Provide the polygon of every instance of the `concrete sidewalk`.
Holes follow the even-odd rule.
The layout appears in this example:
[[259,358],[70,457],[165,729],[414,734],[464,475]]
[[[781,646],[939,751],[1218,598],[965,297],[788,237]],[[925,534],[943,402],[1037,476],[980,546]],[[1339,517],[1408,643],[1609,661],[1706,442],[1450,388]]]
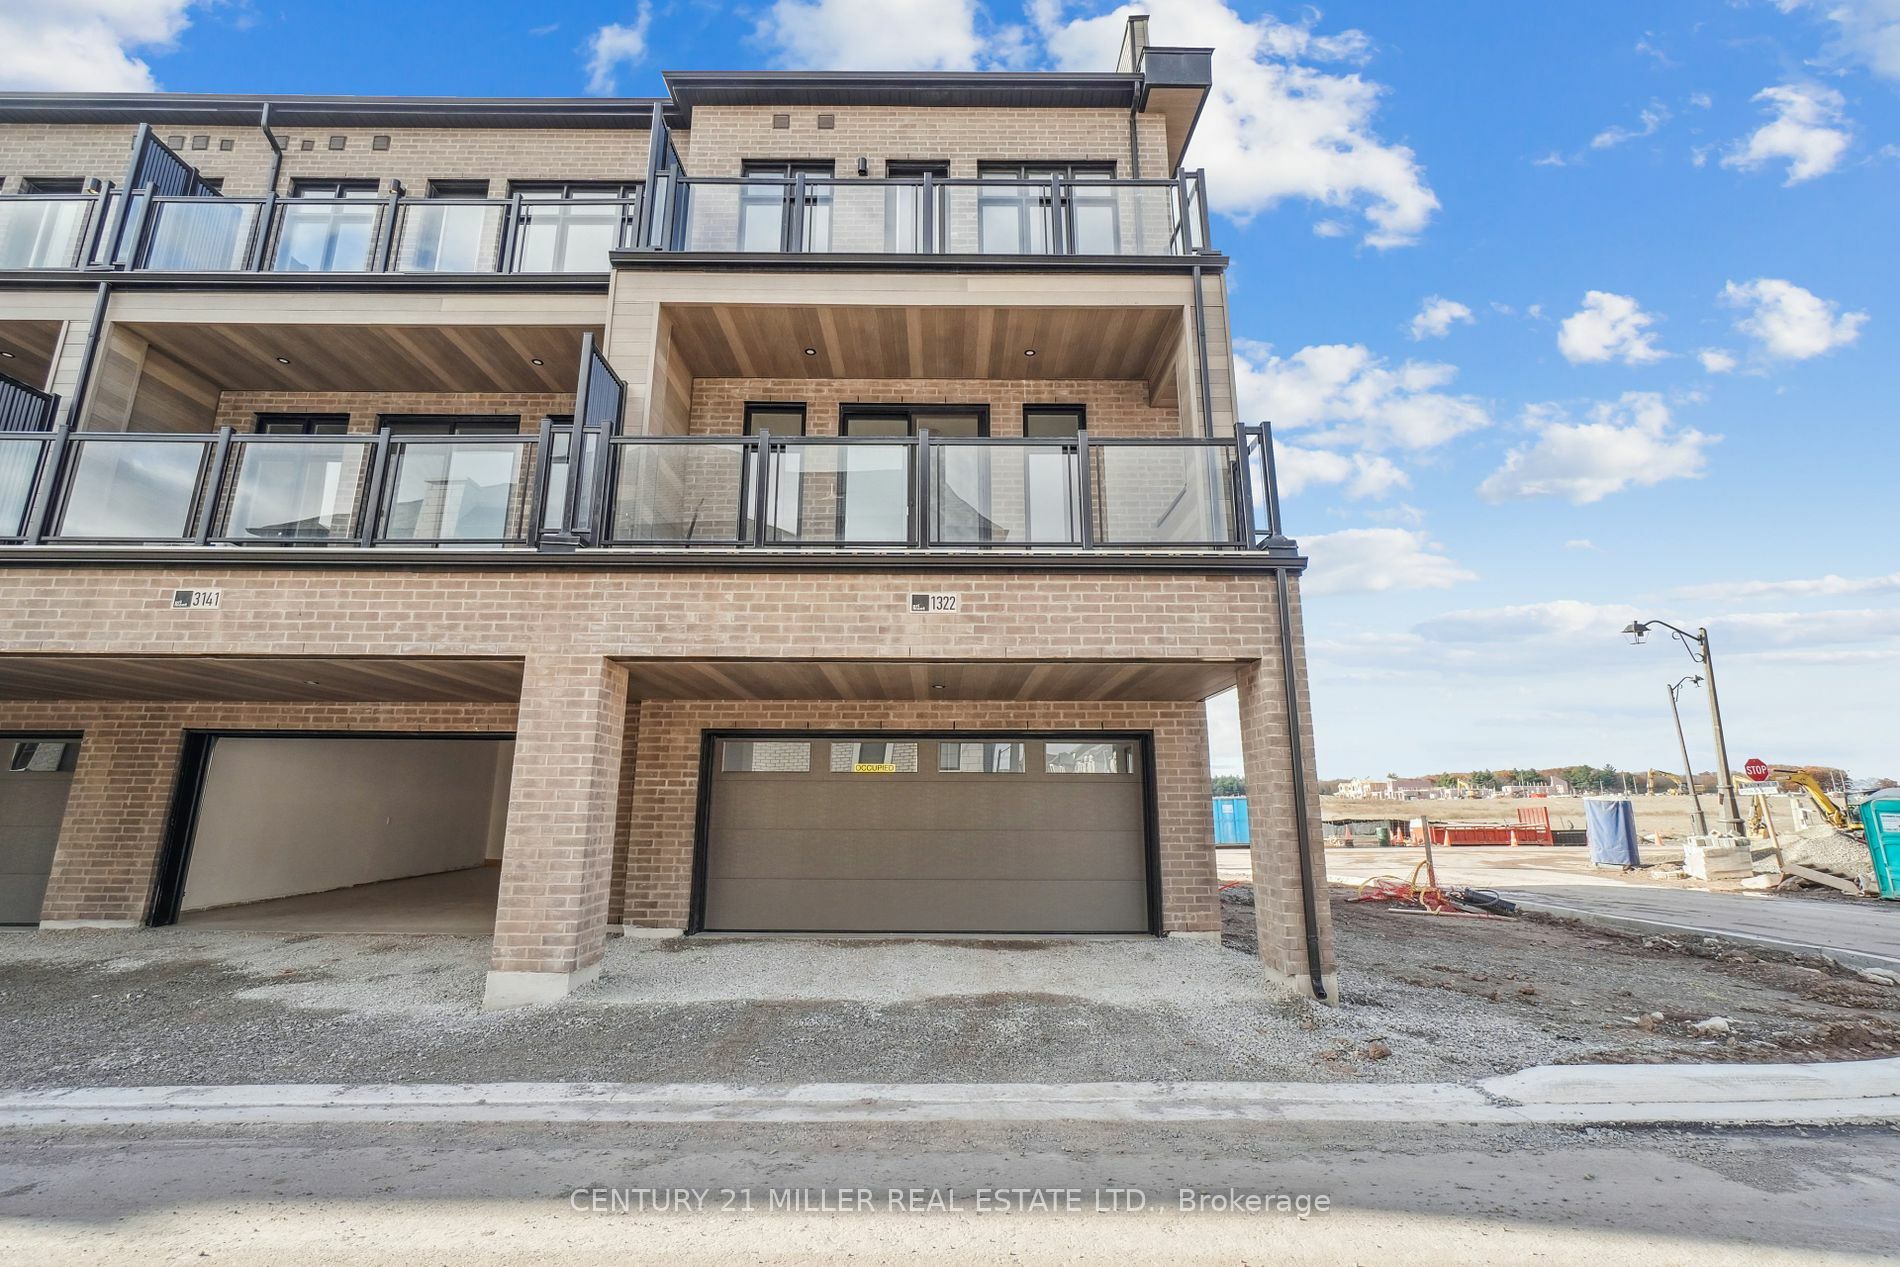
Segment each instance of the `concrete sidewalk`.
[[[1434,849],[1439,883],[1492,889],[1528,909],[1640,933],[1714,936],[1777,950],[1823,956],[1849,967],[1900,970],[1900,904],[1871,899],[1813,898],[1767,893],[1713,892],[1589,865],[1587,849],[1525,846]],[[1329,881],[1349,888],[1375,876],[1409,877],[1424,856],[1422,848],[1328,849],[1326,860]],[[1222,880],[1244,878],[1244,851],[1221,851]],[[1654,861],[1646,847],[1644,862]]]
[[1618,1126],[1677,1124],[1832,1125],[1900,1122],[1900,1057],[1868,1061],[1769,1065],[1546,1065],[1469,1084],[1441,1082],[1371,1086],[1298,1083],[869,1084],[747,1085],[743,1084],[531,1083],[354,1086],[310,1084],[53,1089],[0,1092],[0,1129],[96,1126],[498,1123],[1201,1122],[1229,1121],[1550,1124]]

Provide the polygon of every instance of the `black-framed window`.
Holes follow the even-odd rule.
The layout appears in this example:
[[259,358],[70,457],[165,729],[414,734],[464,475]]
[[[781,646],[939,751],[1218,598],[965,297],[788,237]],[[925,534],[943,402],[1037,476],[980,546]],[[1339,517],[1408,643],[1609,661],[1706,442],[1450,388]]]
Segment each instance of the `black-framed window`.
[[22,177],[19,192],[23,194],[54,195],[76,195],[85,193],[85,178]]
[[373,179],[295,179],[292,183],[291,197],[302,199],[360,199],[377,197],[379,190],[379,182]]
[[434,199],[486,199],[489,194],[489,181],[485,179],[430,179],[426,186],[427,197]]
[[804,435],[806,431],[807,406],[803,403],[787,402],[746,402],[743,408],[742,430],[744,435],[754,435],[767,430],[774,436],[793,435]]
[[404,415],[387,414],[379,416],[379,427],[393,435],[448,435],[461,436],[514,435],[520,433],[520,419],[518,415]]
[[1049,182],[1058,176],[1065,182],[1081,182],[1069,191],[1063,229],[1073,254],[1116,254],[1120,222],[1113,189],[1090,185],[1113,179],[1117,170],[1112,162],[1076,162],[1046,161],[1022,163],[980,163],[978,178],[998,182],[997,187],[978,191],[980,251],[992,254],[1046,254],[1053,248],[1055,207]]
[[1047,438],[1074,439],[1087,425],[1085,407],[1078,405],[1025,404],[1023,411],[1023,433],[1026,438]]
[[934,436],[952,438],[980,438],[990,435],[989,407],[984,405],[924,404],[902,404],[890,405],[857,403],[841,405],[839,433],[846,436],[870,436],[899,437],[915,435],[919,429],[929,429]]
[[293,435],[339,435],[348,433],[350,418],[348,414],[332,413],[260,413],[255,416],[255,430],[256,434]]
[[569,181],[565,182],[513,182],[509,189],[526,203],[515,231],[515,271],[535,273],[606,272],[609,251],[631,244],[638,218],[636,199],[640,189],[639,181]]
[[758,180],[741,186],[736,250],[752,252],[779,252],[797,247],[809,251],[828,251],[831,233],[831,187],[822,184],[807,189],[802,243],[792,244],[792,194],[788,182],[799,176],[829,178],[835,174],[835,164],[829,160],[746,160],[742,165],[741,176]]
[[75,770],[80,744],[76,739],[38,739],[0,740],[0,752],[5,754],[5,762],[0,767],[0,772],[15,774],[69,773]]
[[[922,188],[914,185],[893,184],[886,186],[885,252],[900,254],[921,252],[924,242]],[[893,180],[921,181],[926,176],[939,180],[949,179],[950,169],[948,162],[906,160],[886,162],[887,176]],[[942,232],[945,204],[943,191],[938,190],[933,209],[938,233]]]

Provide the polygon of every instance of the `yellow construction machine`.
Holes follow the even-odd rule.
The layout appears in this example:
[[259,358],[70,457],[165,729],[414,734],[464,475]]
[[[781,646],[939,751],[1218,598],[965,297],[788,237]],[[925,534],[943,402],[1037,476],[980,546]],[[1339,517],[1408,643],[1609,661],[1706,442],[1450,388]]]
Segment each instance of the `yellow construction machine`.
[[[1769,779],[1779,780],[1795,784],[1806,792],[1818,811],[1829,824],[1838,831],[1859,832],[1863,828],[1858,819],[1850,815],[1829,796],[1818,780],[1804,770],[1792,767],[1772,766],[1769,770]],[[1762,803],[1758,800],[1755,805],[1753,818],[1762,825],[1762,832],[1766,831],[1765,823],[1761,823],[1764,813]]]

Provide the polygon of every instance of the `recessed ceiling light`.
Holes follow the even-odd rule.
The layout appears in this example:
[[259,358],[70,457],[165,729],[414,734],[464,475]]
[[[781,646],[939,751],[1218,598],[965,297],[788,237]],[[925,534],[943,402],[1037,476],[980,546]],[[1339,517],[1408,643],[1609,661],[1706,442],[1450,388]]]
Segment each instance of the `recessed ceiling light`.
[[1025,349],[1023,354],[1027,357],[1033,357],[1037,355],[1037,350],[1032,348],[1030,349]]
[[292,363],[289,358],[281,356],[276,356],[276,361],[281,364],[288,365]]
[[303,684],[310,686],[320,686],[323,684],[320,681],[312,679],[303,679]]
[[803,350],[805,356],[816,356],[817,352],[816,347],[808,347]]
[[15,355],[12,351],[0,350],[0,356],[9,359],[15,359]]
[[543,358],[534,357],[536,358],[531,358],[531,365],[540,366],[544,364]]

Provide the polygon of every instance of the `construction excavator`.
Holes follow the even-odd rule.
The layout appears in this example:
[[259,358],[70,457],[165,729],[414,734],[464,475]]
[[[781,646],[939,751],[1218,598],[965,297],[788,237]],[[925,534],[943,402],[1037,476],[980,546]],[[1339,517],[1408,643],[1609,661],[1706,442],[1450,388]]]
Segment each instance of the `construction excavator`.
[[[1821,783],[1805,770],[1792,767],[1774,766],[1769,769],[1769,778],[1795,784],[1805,791],[1821,816],[1837,831],[1859,833],[1864,829],[1858,819],[1850,815],[1828,795]],[[1753,811],[1751,828],[1759,827],[1759,834],[1766,834],[1765,810],[1761,801],[1757,800]]]

